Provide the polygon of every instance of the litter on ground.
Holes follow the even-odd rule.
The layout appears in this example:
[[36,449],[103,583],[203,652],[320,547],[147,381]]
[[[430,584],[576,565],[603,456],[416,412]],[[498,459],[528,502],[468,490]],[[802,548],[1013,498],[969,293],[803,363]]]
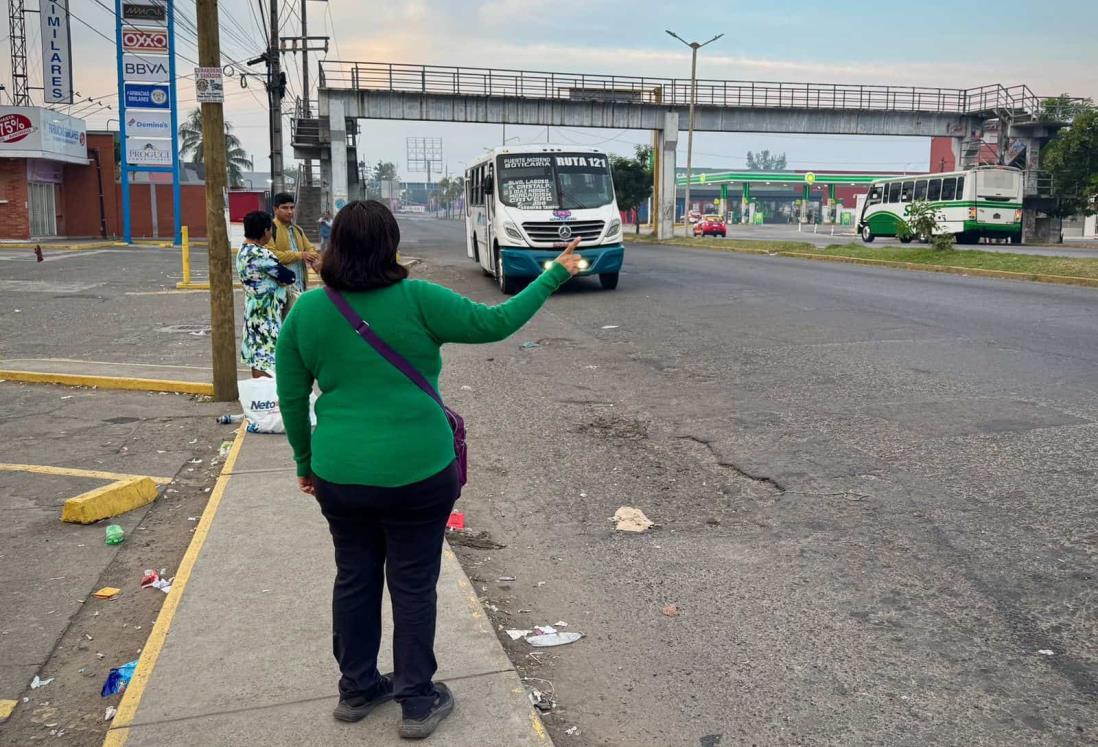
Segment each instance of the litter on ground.
[[465,518],[464,513],[455,511],[450,514],[446,527],[450,531],[463,531],[465,528]]
[[679,612],[677,605],[673,604],[668,604],[661,609],[662,614],[668,617],[673,617],[678,616]]
[[121,591],[119,588],[111,587],[104,587],[94,593],[94,596],[100,599],[112,599],[118,595]]
[[552,647],[570,644],[580,640],[583,636],[582,634],[573,632],[554,632],[549,634],[531,636],[526,638],[527,643],[535,647]]
[[31,689],[37,689],[45,686],[49,684],[54,681],[53,677],[43,680],[36,674],[30,684]]
[[605,325],[601,327],[601,329],[606,330],[615,329],[619,328],[620,325]]
[[137,659],[118,667],[110,669],[108,676],[101,691],[101,696],[106,697],[124,691],[126,687],[132,678],[137,665]]
[[155,569],[146,569],[143,574],[140,584],[140,588],[147,588],[152,586],[155,582],[159,580],[159,575]]
[[540,348],[541,346],[539,343],[530,341],[526,341],[528,342],[523,342],[520,346],[521,349],[527,350],[531,349]]
[[1051,656],[1056,655],[1054,651],[1047,649],[1042,649],[1037,651],[1038,654],[1047,656]]
[[512,641],[516,641],[532,634],[532,630],[509,629],[505,631]]
[[574,736],[578,734],[579,730],[577,726],[572,726],[565,730],[565,734],[570,736]]
[[109,721],[113,719],[117,712],[116,706],[108,706],[105,710],[104,721]]
[[655,525],[641,510],[633,507],[623,506],[617,510],[611,520],[616,522],[616,530],[621,531],[638,533],[643,532]]

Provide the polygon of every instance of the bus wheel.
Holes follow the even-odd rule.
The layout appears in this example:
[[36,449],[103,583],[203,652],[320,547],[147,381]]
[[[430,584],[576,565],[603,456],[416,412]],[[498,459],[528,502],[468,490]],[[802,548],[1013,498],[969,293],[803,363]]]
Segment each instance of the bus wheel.
[[502,257],[497,247],[495,255],[496,276],[499,288],[506,295],[513,295],[520,290],[521,284],[514,279],[506,276],[502,263]]
[[907,235],[899,237],[899,241],[904,244],[911,243],[914,237],[912,234],[907,234]]
[[862,226],[861,233],[861,237],[864,243],[871,243],[874,241],[875,237],[869,225],[867,224]]
[[619,275],[618,271],[613,273],[599,273],[599,279],[602,289],[607,290],[612,290],[617,288],[619,280]]
[[1010,244],[1017,245],[1022,243],[1022,237],[1020,233],[1010,235]]

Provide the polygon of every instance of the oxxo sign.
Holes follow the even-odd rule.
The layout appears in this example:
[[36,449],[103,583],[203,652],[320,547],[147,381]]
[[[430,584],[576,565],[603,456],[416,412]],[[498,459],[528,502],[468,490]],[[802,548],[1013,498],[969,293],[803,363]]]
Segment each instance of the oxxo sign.
[[122,33],[122,41],[123,49],[128,52],[150,52],[162,54],[168,54],[168,36],[166,30],[158,29],[123,28]]

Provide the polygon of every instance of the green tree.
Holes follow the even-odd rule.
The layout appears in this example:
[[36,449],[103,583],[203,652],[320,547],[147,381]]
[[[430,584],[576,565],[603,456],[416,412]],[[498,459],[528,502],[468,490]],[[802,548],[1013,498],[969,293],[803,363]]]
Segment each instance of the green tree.
[[1093,99],[1073,98],[1065,93],[1058,96],[1045,99],[1041,102],[1041,107],[1039,118],[1043,121],[1049,122],[1070,123],[1078,116],[1093,109]]
[[[204,163],[204,151],[201,108],[195,108],[179,126],[180,157],[195,165]],[[232,132],[232,124],[225,122],[225,133],[226,159],[228,180],[230,187],[243,187],[243,171],[253,169],[253,162],[244,149],[239,139]]]
[[464,181],[463,177],[445,177],[439,181],[436,193],[439,203],[445,207],[447,212],[447,217],[452,217],[453,209],[453,204],[464,194]]
[[373,178],[378,182],[398,180],[397,168],[394,163],[379,161],[373,168]]
[[[612,175],[618,208],[624,211],[636,210],[652,194],[653,178],[650,164],[651,148],[647,146],[637,146],[633,158],[614,155],[610,158],[612,171]],[[636,226],[636,231],[639,235],[639,220]]]
[[746,160],[748,170],[759,171],[780,171],[785,170],[787,166],[787,162],[785,153],[777,154],[771,154],[769,150],[763,150],[756,154],[750,151],[747,152]]
[[908,242],[913,236],[929,242],[935,250],[948,251],[952,249],[955,241],[953,233],[940,233],[939,214],[939,208],[929,202],[921,200],[913,203],[907,207],[905,219],[899,226],[898,234],[902,241]]
[[1060,131],[1046,147],[1042,156],[1043,166],[1052,174],[1054,191],[1063,201],[1061,212],[1068,214],[1079,212],[1093,213],[1098,206],[1098,109],[1092,108],[1075,116],[1071,126]]

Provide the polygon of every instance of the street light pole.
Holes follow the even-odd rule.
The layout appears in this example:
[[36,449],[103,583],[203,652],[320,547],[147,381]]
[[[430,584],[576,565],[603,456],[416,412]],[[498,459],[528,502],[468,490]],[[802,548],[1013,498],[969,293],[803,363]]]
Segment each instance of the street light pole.
[[684,39],[670,30],[665,32],[692,49],[691,79],[688,124],[688,145],[684,207],[684,227],[689,236],[690,193],[692,172],[692,153],[695,118],[695,107],[697,80],[696,76],[697,54],[699,49],[721,38],[724,34],[718,34],[704,43],[688,42]]

